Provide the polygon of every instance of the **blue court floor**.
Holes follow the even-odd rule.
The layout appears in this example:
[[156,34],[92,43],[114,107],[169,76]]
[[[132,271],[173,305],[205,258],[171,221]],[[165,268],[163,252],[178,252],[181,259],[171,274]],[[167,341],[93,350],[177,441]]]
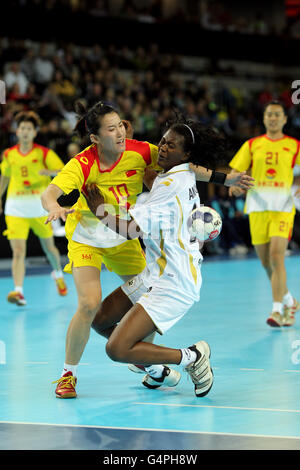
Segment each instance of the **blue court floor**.
[[[78,371],[78,399],[64,400],[55,398],[53,381],[59,378],[63,366],[66,329],[76,309],[76,294],[72,277],[66,277],[69,289],[68,297],[59,297],[48,269],[29,271],[25,280],[26,307],[18,307],[7,303],[6,296],[13,286],[9,273],[1,272],[0,285],[0,450],[193,450],[300,449],[300,317],[291,328],[270,328],[266,323],[271,304],[271,290],[265,274],[256,257],[235,259],[205,259],[202,268],[203,282],[200,300],[181,321],[163,337],[157,336],[156,341],[170,347],[186,347],[201,339],[209,342],[212,352],[211,359],[215,380],[212,390],[205,398],[195,398],[192,383],[183,372],[177,388],[150,390],[141,385],[142,375],[131,373],[125,365],[114,363],[105,355],[105,340],[92,331]],[[289,288],[296,297],[300,298],[300,256],[294,254],[286,259]],[[105,296],[120,284],[118,277],[103,270],[102,279]]]

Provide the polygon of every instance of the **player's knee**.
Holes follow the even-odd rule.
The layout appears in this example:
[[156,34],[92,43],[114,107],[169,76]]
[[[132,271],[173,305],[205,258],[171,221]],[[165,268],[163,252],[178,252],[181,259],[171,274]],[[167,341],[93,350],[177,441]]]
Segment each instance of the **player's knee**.
[[107,344],[106,345],[106,352],[110,359],[117,362],[123,362],[125,356],[124,351],[124,349],[122,345],[119,341],[108,340]]
[[271,251],[270,254],[270,261],[271,265],[273,268],[277,266],[282,265],[284,262],[284,253],[282,253],[279,251]]
[[13,254],[14,258],[19,258],[17,259],[24,258],[26,253],[26,248],[24,246],[20,245],[15,245],[13,248]]
[[101,299],[97,297],[91,298],[87,298],[81,299],[80,303],[79,304],[79,313],[83,320],[87,321],[90,323],[92,323],[99,308],[100,307]]

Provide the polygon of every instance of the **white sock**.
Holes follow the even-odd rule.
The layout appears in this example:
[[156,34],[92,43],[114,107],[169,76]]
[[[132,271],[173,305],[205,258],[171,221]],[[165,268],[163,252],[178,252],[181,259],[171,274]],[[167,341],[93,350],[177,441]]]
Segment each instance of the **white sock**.
[[72,372],[72,374],[75,378],[77,375],[76,376],[77,370],[77,365],[72,365],[64,363],[64,367],[61,375],[62,376],[67,372]]
[[292,307],[294,303],[294,299],[291,293],[289,291],[284,295],[283,300],[283,304],[286,305],[288,306],[286,307]]
[[55,270],[53,271],[55,279],[62,278],[63,278],[63,274],[62,270]]
[[272,312],[279,312],[281,315],[283,312],[283,304],[280,302],[273,302]]
[[146,372],[152,377],[157,378],[163,377],[162,376],[163,370],[164,370],[164,366],[162,365],[152,365],[145,367]]
[[15,286],[14,291],[19,293],[23,295],[23,287],[21,286]]
[[189,365],[194,362],[197,358],[197,356],[196,352],[188,348],[183,348],[185,349],[180,349],[182,355],[181,362],[180,361],[179,365],[185,367]]

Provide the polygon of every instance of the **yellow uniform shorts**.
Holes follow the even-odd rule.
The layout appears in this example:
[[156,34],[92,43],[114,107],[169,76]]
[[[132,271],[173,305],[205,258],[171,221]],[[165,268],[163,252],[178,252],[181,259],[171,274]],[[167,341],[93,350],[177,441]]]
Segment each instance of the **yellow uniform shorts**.
[[264,244],[268,243],[272,237],[282,237],[288,239],[290,239],[292,235],[294,219],[295,214],[286,212],[265,211],[263,212],[254,212],[249,214],[249,219],[251,238],[253,245]]
[[64,271],[68,273],[72,273],[72,267],[92,266],[97,268],[101,271],[102,262],[106,266],[109,271],[112,271],[119,275],[135,275],[143,271],[146,265],[145,255],[138,239],[134,239],[123,243],[115,247],[107,248],[98,248],[76,242],[72,240],[69,240],[68,247],[68,253],[69,263],[65,266]]
[[20,239],[27,240],[29,233],[30,229],[40,238],[49,238],[53,236],[52,228],[50,223],[46,225],[45,222],[48,216],[33,218],[29,218],[6,215],[5,218],[7,229],[3,233],[3,235],[7,236],[8,240],[16,239]]

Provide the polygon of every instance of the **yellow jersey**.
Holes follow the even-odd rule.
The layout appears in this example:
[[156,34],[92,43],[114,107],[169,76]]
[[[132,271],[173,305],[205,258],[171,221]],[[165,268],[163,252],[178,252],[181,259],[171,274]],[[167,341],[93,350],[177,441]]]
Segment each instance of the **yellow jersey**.
[[60,170],[65,166],[63,162],[53,150],[34,143],[32,148],[28,153],[24,154],[20,152],[19,144],[5,150],[3,156],[3,160],[1,164],[1,173],[10,179],[9,181],[5,206],[5,214],[13,216],[29,218],[46,216],[47,212],[43,208],[41,202],[41,194],[47,187],[51,181],[51,177],[39,173],[42,169],[56,170]]
[[144,171],[147,166],[157,169],[158,149],[155,145],[146,142],[142,142],[132,139],[126,139],[126,148],[117,161],[108,169],[102,169],[96,145],[91,145],[69,161],[61,172],[51,181],[67,195],[76,188],[81,194],[72,208],[76,210],[68,215],[65,227],[67,237],[77,242],[100,248],[108,248],[119,245],[128,240],[107,227],[95,217],[89,209],[83,194],[86,185],[93,183],[97,185],[104,197],[106,209],[110,213],[126,219],[128,209],[136,203],[137,196],[142,192]]
[[234,169],[241,172],[251,169],[251,175],[255,180],[255,186],[247,192],[245,208],[245,213],[268,211],[291,212],[295,211],[294,203],[291,188],[293,181],[293,167],[300,164],[300,142],[296,139],[286,135],[279,139],[273,141],[265,134],[246,141],[233,158],[229,164]]

